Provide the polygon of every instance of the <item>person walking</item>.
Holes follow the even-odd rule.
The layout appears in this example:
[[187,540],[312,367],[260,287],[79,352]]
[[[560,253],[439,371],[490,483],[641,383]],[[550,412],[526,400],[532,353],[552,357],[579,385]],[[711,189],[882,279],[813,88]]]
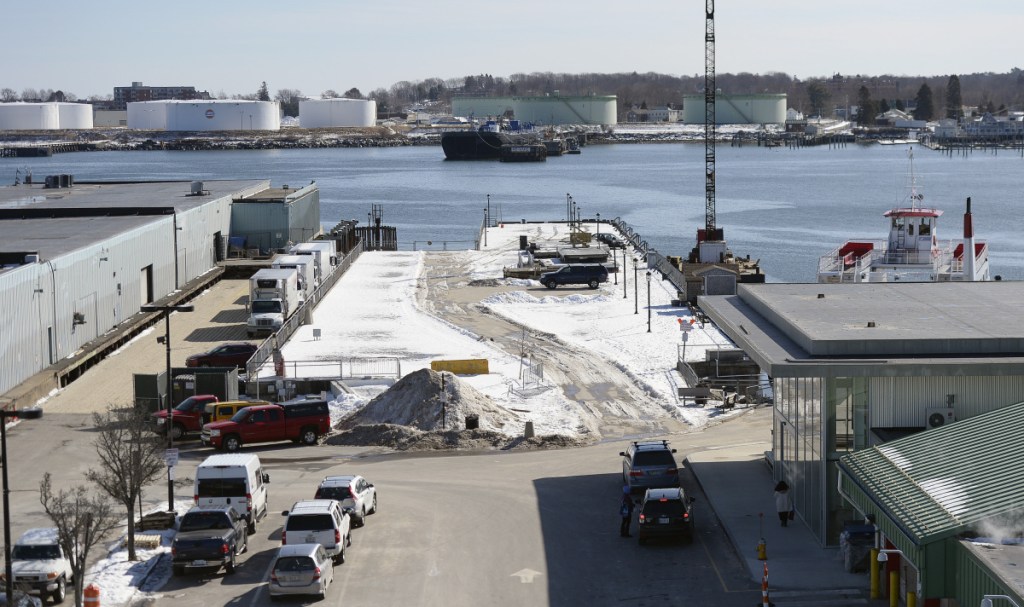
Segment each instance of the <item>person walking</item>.
[[782,527],[788,527],[788,521],[793,517],[793,507],[792,502],[788,493],[789,487],[785,481],[781,481],[775,486],[774,493],[776,508]]
[[631,495],[631,491],[628,485],[624,485],[620,509],[621,522],[620,527],[620,537],[631,537],[630,531],[632,516],[634,509],[634,502]]

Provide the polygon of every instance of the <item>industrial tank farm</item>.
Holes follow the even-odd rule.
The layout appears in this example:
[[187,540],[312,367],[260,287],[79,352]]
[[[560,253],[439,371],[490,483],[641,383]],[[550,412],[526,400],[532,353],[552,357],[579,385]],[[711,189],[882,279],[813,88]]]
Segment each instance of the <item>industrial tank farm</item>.
[[369,127],[374,126],[376,119],[376,101],[370,100],[339,98],[317,100],[299,100],[299,119],[301,128],[348,127]]
[[[220,100],[192,101],[169,100],[149,102],[128,103],[128,128],[143,129],[163,129],[169,131],[221,131],[280,130],[280,105],[275,102]],[[163,112],[163,119],[161,122],[161,108]]]
[[46,103],[0,103],[0,130],[47,130],[70,129],[93,129],[93,114],[92,106],[88,104],[48,102]]

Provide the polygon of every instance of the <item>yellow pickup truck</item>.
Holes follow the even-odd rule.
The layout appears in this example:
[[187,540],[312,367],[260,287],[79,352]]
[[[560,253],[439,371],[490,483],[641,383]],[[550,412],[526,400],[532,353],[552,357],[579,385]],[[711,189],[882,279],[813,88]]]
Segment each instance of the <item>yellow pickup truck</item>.
[[235,413],[244,408],[255,405],[266,405],[271,403],[259,400],[251,401],[235,401],[213,402],[207,404],[204,411],[203,420],[203,424],[227,420],[233,417]]

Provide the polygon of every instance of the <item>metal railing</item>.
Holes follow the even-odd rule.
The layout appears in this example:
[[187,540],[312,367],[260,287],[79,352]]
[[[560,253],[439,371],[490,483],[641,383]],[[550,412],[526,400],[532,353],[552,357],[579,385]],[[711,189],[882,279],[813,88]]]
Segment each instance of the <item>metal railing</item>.
[[644,255],[649,268],[658,271],[675,289],[682,299],[686,299],[686,281],[682,272],[677,268],[663,255],[649,245],[635,229],[619,217],[617,217],[608,222],[617,229],[626,241],[636,250]]
[[334,269],[308,297],[306,301],[284,322],[281,328],[262,342],[246,365],[246,371],[249,376],[255,376],[258,370],[271,356],[274,349],[288,340],[302,324],[306,324],[312,311],[356,260],[362,252],[362,242],[359,242],[349,253],[339,260],[339,264]]
[[322,378],[326,377],[342,379],[375,378],[393,378],[397,379],[401,377],[401,360],[396,357],[381,357],[377,358],[356,358],[305,360],[293,360],[285,361],[284,366],[287,378]]

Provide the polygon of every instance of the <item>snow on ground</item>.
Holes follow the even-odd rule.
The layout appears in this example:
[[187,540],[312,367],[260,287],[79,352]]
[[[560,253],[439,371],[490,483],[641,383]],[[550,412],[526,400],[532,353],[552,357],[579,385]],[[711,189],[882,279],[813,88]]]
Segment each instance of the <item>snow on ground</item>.
[[[287,366],[301,375],[314,375],[318,371],[303,361],[382,357],[396,357],[400,362],[402,375],[430,366],[431,360],[485,358],[490,362],[490,374],[460,378],[504,407],[528,413],[538,434],[584,435],[594,431],[580,414],[578,405],[552,386],[534,391],[517,390],[521,361],[465,330],[427,313],[416,304],[417,287],[424,273],[424,252],[364,253],[315,310],[311,323],[302,327],[282,349]],[[635,286],[632,260],[625,271],[595,291],[568,293],[564,287],[540,298],[524,290],[497,292],[480,303],[496,314],[537,331],[553,334],[566,343],[591,351],[616,365],[694,426],[702,426],[715,411],[678,403],[676,388],[685,384],[674,368],[682,344],[679,321],[691,322],[686,309],[669,305],[676,296],[674,288],[655,273],[650,283],[651,332],[647,331],[647,272],[642,260],[636,275],[641,283]],[[531,241],[558,241],[567,237],[565,224],[506,224],[488,230],[488,246],[482,250],[457,252],[469,269],[466,275],[448,277],[449,289],[485,279],[503,286],[519,286],[536,291],[538,281],[501,279],[503,266],[516,264],[519,236],[526,233]],[[686,345],[687,360],[702,360],[706,349],[729,345],[727,339],[712,326],[694,325]],[[388,386],[365,386],[339,398],[333,405],[335,419],[357,408]],[[313,339],[313,328],[321,331],[319,340]],[[585,224],[593,232],[597,226]]]

